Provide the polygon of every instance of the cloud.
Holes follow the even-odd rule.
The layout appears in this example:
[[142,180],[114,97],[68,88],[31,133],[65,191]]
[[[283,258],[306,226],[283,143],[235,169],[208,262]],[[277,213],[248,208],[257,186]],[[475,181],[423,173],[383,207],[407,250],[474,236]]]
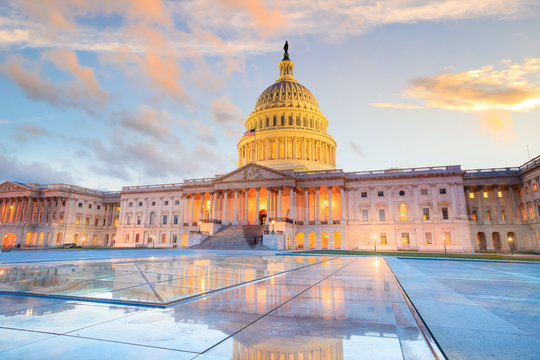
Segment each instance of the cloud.
[[58,171],[46,163],[37,161],[29,162],[24,162],[19,159],[0,154],[0,182],[7,181],[15,181],[27,183],[37,183],[41,184],[58,183],[74,183],[75,181],[71,174],[67,171]]
[[223,125],[236,124],[242,124],[245,119],[239,108],[234,105],[230,100],[228,94],[223,97],[218,99],[214,99],[211,103],[210,107],[213,121],[217,124]]
[[[408,82],[409,88],[403,93],[406,97],[423,100],[425,105],[423,108],[436,108],[448,110],[474,113],[480,118],[484,129],[494,134],[507,140],[512,138],[513,121],[510,112],[527,112],[540,107],[540,58],[528,58],[519,63],[513,63],[509,60],[501,60],[500,70],[491,65],[463,72],[453,72],[449,71],[438,75],[418,77]],[[409,109],[420,108],[415,105],[382,103],[374,103],[373,106]]]
[[415,105],[405,104],[382,103],[373,103],[370,105],[377,107],[388,108],[407,109],[422,109],[425,107]]
[[362,157],[366,156],[365,155],[363,147],[359,144],[356,143],[350,140],[349,145],[354,153],[359,156]]
[[18,140],[22,142],[26,142],[27,141],[29,136],[30,138],[36,139],[40,136],[49,134],[49,132],[45,129],[41,127],[36,126],[26,123],[28,124],[23,124],[17,127],[15,133],[15,138]]
[[176,137],[172,136],[171,129],[178,124],[185,125],[181,119],[176,119],[167,111],[153,108],[143,104],[132,110],[127,110],[113,113],[112,118],[114,123],[118,123],[127,129],[131,130],[159,141],[179,141]]
[[63,84],[57,84],[42,77],[39,70],[39,64],[28,60],[20,56],[9,56],[4,64],[0,64],[0,71],[17,83],[31,100],[44,101],[59,107],[72,107],[82,109],[90,114],[95,115],[99,110],[103,108],[110,99],[109,94],[102,90],[93,73],[93,69],[79,65],[75,54],[71,52],[48,52],[44,54],[44,58],[50,60],[61,70],[66,72],[72,76],[73,80]]

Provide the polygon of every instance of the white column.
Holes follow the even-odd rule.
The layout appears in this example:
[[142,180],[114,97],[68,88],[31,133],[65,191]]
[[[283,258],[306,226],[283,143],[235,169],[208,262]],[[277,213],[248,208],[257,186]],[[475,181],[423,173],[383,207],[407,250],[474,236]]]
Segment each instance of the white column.
[[296,218],[296,213],[294,205],[294,201],[295,193],[293,187],[290,187],[290,199],[289,204],[290,202],[289,209],[289,215],[294,225],[295,216]]
[[254,224],[257,224],[257,220],[259,219],[259,192],[260,188],[256,188],[256,202],[255,211],[256,209]]
[[[327,188],[328,194],[328,204],[329,208],[328,217],[328,224],[333,224],[332,207],[332,186],[328,186]],[[331,234],[329,234],[329,238],[331,238]]]
[[227,225],[227,214],[228,196],[228,190],[224,190],[224,201],[222,219],[222,224]]
[[232,224],[234,225],[238,225],[237,224],[238,215],[237,217],[238,208],[238,189],[235,189],[234,192],[234,208]]
[[278,187],[278,211],[277,218],[280,219],[282,218],[282,188],[280,187]]
[[201,192],[200,195],[200,203],[199,216],[199,220],[200,222],[203,218],[203,214],[204,198],[204,192]]
[[[316,224],[320,224],[320,193],[319,195],[320,188],[318,187],[316,187]],[[320,241],[319,237],[318,240]]]
[[308,189],[306,188],[304,188],[305,211],[304,214],[304,225],[309,224],[309,216],[308,199]]
[[244,198],[245,196],[244,203],[244,215],[243,224],[245,225],[249,225],[248,208],[249,189],[250,188],[246,188],[244,192]]
[[191,208],[190,213],[189,226],[193,226],[192,225],[194,221],[194,193],[191,193],[190,196],[190,204]]
[[268,210],[267,208],[268,224],[270,220],[271,219],[275,217],[273,213],[274,209],[273,202],[273,192],[271,188],[267,188],[267,200]]
[[347,221],[344,220],[346,219],[344,211],[345,208],[344,205],[345,200],[344,193],[345,192],[343,186],[340,186],[340,203],[341,215],[341,219],[340,223],[343,224]]
[[213,194],[212,198],[211,213],[211,220],[214,220],[216,216],[216,203],[217,191],[214,191]]
[[512,209],[513,221],[518,218],[515,205],[514,193],[513,192],[513,185],[509,185],[509,192],[511,205]]

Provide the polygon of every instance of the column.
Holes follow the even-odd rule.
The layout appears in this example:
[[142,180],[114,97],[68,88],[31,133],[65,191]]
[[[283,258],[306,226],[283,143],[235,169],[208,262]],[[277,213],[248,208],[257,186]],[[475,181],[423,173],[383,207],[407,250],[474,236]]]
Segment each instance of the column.
[[297,138],[295,137],[293,137],[292,152],[293,150],[293,159],[298,159],[297,148]]
[[492,214],[492,223],[500,224],[501,222],[500,200],[498,196],[498,185],[493,185],[493,194],[495,199],[494,203],[495,203],[495,210]]
[[341,219],[340,223],[343,224],[345,223],[344,204],[345,200],[344,194],[344,190],[343,186],[340,186],[340,205],[341,215]]
[[203,217],[203,211],[204,201],[204,197],[205,193],[203,192],[201,192],[200,195],[200,202],[199,217],[199,221],[202,221]]
[[237,225],[237,221],[238,215],[237,217],[238,207],[238,189],[235,189],[234,192],[234,208],[232,224],[235,225]]
[[217,193],[215,190],[212,195],[211,213],[211,220],[213,220],[215,219],[216,211],[216,197]]
[[290,203],[289,207],[290,211],[289,210],[289,215],[294,225],[294,221],[296,217],[296,213],[294,204],[295,194],[293,187],[290,187]]
[[255,219],[254,224],[257,224],[257,222],[259,214],[259,192],[260,188],[256,188],[256,204],[255,208],[256,212],[255,215]]
[[182,227],[184,223],[186,223],[187,218],[186,217],[186,195],[184,192],[182,195],[182,217],[181,219]]
[[222,219],[222,224],[227,225],[227,212],[228,194],[228,190],[224,190],[224,201]]
[[513,221],[517,219],[518,216],[517,215],[516,211],[514,195],[513,190],[513,185],[510,185],[509,188],[509,192],[511,205],[512,209]]
[[4,199],[3,198],[0,202],[0,223],[4,222],[3,221],[3,217],[5,209],[6,200]]
[[304,192],[305,208],[304,221],[304,225],[309,224],[309,216],[308,199],[308,188],[304,188]]
[[[319,191],[320,193],[320,188],[318,187],[316,187],[316,224],[320,224],[320,196]],[[320,241],[319,237],[318,240],[319,241]]]
[[248,210],[249,189],[250,188],[246,188],[244,191],[244,215],[243,224],[245,225],[249,225]]
[[278,209],[277,218],[280,219],[282,218],[282,188],[280,187],[278,187]]
[[[332,207],[332,186],[327,186],[328,196],[328,204],[329,208],[328,217],[328,224],[333,224]],[[331,234],[329,234],[329,237],[331,237]]]
[[[484,225],[486,216],[485,218],[484,195],[484,186],[481,186],[480,189],[480,206],[479,212],[481,215],[481,220]],[[478,220],[480,220],[479,218]]]
[[190,213],[189,226],[192,226],[194,221],[194,193],[191,193],[190,196],[191,208]]
[[269,220],[275,217],[273,213],[274,212],[273,197],[273,192],[272,188],[267,188],[267,193],[268,213],[267,211],[268,223],[270,223]]

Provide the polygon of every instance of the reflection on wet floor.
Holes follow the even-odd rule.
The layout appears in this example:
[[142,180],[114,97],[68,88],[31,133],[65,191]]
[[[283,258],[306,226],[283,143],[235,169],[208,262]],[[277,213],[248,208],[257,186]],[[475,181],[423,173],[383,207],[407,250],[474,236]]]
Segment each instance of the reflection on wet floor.
[[[68,279],[71,270],[80,281],[121,282],[123,288],[110,291],[89,293],[93,296],[110,296],[122,297],[139,299],[159,295],[164,302],[188,292],[218,287],[233,282],[246,284],[163,308],[155,308],[21,297],[24,301],[15,305],[13,296],[0,296],[0,348],[1,359],[38,354],[42,357],[71,357],[87,347],[95,358],[109,357],[113,354],[143,356],[151,348],[152,358],[245,360],[249,359],[303,360],[342,359],[434,359],[433,355],[409,309],[390,270],[382,258],[365,258],[249,257],[210,257],[204,259],[177,261],[172,260],[142,263],[135,261],[114,264],[95,264],[75,272],[72,265],[58,271],[59,276],[50,276],[54,269],[42,270],[51,278]],[[144,286],[124,287],[127,282],[136,282],[137,266],[148,278],[155,293],[140,289]],[[11,272],[10,281],[1,280],[3,286],[27,279],[26,274]],[[89,280],[84,271],[98,273],[99,279]],[[57,287],[46,283],[31,290]],[[246,282],[273,274],[282,274],[253,282]],[[33,340],[28,337],[30,331],[38,332]],[[29,268],[36,278],[40,269]],[[12,342],[19,344],[14,349]],[[122,280],[110,279],[117,276]]]

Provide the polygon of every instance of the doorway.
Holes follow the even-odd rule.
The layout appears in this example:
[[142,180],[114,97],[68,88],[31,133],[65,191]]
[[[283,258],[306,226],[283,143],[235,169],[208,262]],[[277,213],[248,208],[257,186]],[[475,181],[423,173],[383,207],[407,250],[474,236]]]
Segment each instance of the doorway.
[[14,248],[15,246],[16,238],[16,234],[14,233],[7,233],[3,236],[2,243],[2,248],[5,249]]
[[486,237],[484,232],[480,232],[478,233],[477,234],[477,239],[480,252],[481,251],[487,251],[487,246]]
[[261,210],[259,213],[259,221],[260,225],[265,225],[266,223],[267,218],[267,214],[266,210]]
[[494,232],[492,235],[493,246],[494,246],[496,252],[499,252],[501,249],[500,236],[498,232]]

